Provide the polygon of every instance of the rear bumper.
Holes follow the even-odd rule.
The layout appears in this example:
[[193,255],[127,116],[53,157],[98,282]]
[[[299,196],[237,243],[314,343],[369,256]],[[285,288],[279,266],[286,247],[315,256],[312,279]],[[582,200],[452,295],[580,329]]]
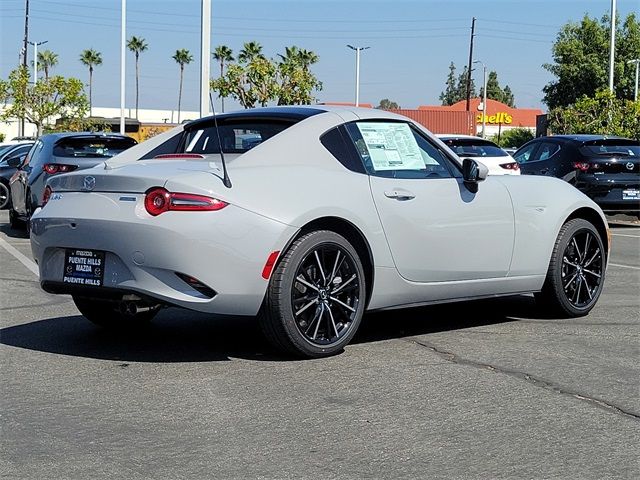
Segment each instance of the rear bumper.
[[[118,202],[119,194],[84,193],[65,193],[63,199],[50,202],[32,217],[31,246],[38,263],[42,288],[50,292],[95,297],[116,298],[124,293],[134,293],[168,304],[204,312],[238,315],[255,315],[260,308],[268,283],[260,274],[271,251],[281,250],[296,232],[295,228],[230,205],[223,210],[211,212],[168,212],[156,217],[149,216],[142,205],[142,195],[126,195],[138,197],[136,202]],[[65,252],[66,248],[100,250],[105,252],[103,287],[82,286],[63,283]],[[179,277],[178,273],[193,277],[214,291],[212,296],[203,295]]]
[[593,200],[605,211],[628,211],[635,212],[640,211],[640,199],[632,197],[629,193],[633,191],[640,191],[640,175],[636,174],[620,174],[602,175],[584,174],[576,178],[575,186]]

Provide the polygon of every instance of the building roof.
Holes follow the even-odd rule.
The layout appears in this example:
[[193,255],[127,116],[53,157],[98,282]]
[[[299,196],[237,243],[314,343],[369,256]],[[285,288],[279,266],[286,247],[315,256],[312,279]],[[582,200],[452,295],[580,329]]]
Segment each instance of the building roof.
[[[536,127],[536,116],[544,113],[541,109],[533,109],[513,108],[503,103],[491,99],[487,99],[487,105],[486,114],[490,117],[499,113],[506,113],[512,117],[511,123],[508,125],[514,127]],[[419,110],[442,111],[466,111],[466,99],[449,106],[438,106],[422,105],[418,107]],[[470,110],[478,115],[480,120],[477,122],[481,124],[481,111],[477,109],[483,99],[480,98],[472,98],[470,101]]]

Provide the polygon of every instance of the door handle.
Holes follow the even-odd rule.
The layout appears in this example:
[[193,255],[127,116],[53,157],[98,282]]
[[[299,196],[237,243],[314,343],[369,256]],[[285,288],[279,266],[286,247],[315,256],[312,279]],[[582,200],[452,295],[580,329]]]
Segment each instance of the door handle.
[[415,194],[407,190],[401,189],[395,189],[383,192],[387,198],[396,199],[402,201],[410,200],[415,198]]

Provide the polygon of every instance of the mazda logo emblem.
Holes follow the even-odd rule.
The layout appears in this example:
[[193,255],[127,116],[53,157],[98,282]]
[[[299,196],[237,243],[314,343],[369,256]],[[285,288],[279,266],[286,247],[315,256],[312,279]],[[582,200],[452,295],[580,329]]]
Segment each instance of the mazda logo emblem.
[[630,162],[625,165],[628,171],[629,170],[633,170],[634,166],[635,165],[631,162]]
[[95,177],[91,176],[85,176],[83,182],[83,190],[85,190],[90,191],[94,189],[96,182],[96,181]]

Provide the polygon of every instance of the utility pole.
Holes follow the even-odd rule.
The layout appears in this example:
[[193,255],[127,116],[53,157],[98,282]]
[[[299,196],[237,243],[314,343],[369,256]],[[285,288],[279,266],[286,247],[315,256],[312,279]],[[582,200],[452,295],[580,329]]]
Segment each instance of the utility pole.
[[481,61],[475,61],[472,63],[479,63],[483,65],[483,101],[482,106],[483,104],[482,113],[482,138],[485,139],[487,112],[487,74],[486,76],[487,70],[486,65]]
[[614,94],[614,72],[615,50],[616,19],[616,0],[611,0],[611,4],[610,35],[610,47],[609,70],[609,90]]
[[28,44],[33,45],[34,49],[33,71],[33,85],[35,86],[37,83],[38,61],[38,55],[37,50],[39,45],[42,45],[48,43],[48,41],[37,42],[33,42],[29,41]]
[[[27,56],[28,34],[29,7],[29,0],[25,0],[25,23],[23,45],[23,57],[22,55],[23,62],[23,66],[26,70],[27,66]],[[23,115],[20,120],[19,129],[19,135],[24,137],[25,125],[25,119]]]
[[476,19],[474,16],[472,20],[469,56],[468,68],[467,85],[466,107],[466,111],[470,111],[471,86],[471,76],[473,57],[473,48],[475,33],[475,25]]
[[120,134],[125,135],[125,82],[126,38],[126,0],[121,0],[121,43],[120,88]]
[[359,105],[359,94],[360,72],[360,51],[365,50],[371,47],[355,47],[351,45],[346,46],[356,52],[356,74],[355,97],[355,106],[358,107]]
[[201,55],[200,60],[200,116],[201,118],[209,115],[209,102],[210,80],[210,51],[211,29],[211,0],[202,0],[201,9],[201,46],[200,51]]
[[630,64],[634,63],[635,65],[635,82],[634,97],[634,101],[638,101],[638,93],[640,66],[640,59],[632,59],[634,60],[630,60],[626,63]]

